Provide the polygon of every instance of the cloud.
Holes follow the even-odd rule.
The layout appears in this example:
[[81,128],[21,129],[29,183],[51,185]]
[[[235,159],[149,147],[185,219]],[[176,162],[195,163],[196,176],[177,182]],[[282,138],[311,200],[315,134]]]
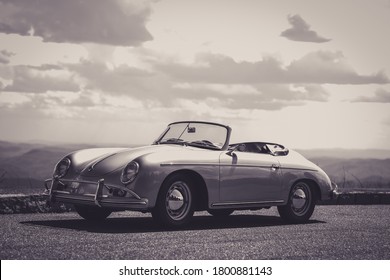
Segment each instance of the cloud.
[[223,99],[219,99],[215,97],[211,97],[204,99],[200,100],[184,99],[178,99],[176,103],[180,105],[185,104],[189,105],[187,107],[199,110],[200,107],[206,107],[209,111],[209,115],[213,115],[213,111],[215,111],[214,115],[215,114],[223,114],[225,110],[229,113],[230,117],[234,111],[244,111],[248,112],[256,110],[269,111],[273,111],[280,110],[283,108],[291,106],[301,106],[305,104],[305,102],[299,101],[283,101],[279,100],[273,101],[264,101],[260,99],[252,98],[247,97],[249,96],[241,96],[238,98],[236,96]]
[[370,75],[362,75],[357,73],[349,64],[347,60],[341,52],[318,51],[318,52],[309,53],[300,59],[292,62],[287,68],[288,74],[288,78],[293,81],[297,82],[301,79],[301,82],[319,83],[342,84],[385,84],[390,82],[390,81],[383,71],[378,71],[377,73]]
[[265,97],[266,95],[266,100],[270,101],[274,100],[293,101],[314,101],[323,102],[328,100],[329,94],[322,86],[314,84],[304,84],[282,85],[265,84],[263,85],[258,85],[257,87],[261,93],[262,92]]
[[178,80],[209,83],[234,84],[239,84],[265,82],[277,82],[280,78],[280,77],[285,75],[282,67],[281,62],[272,57],[267,57],[260,61],[256,62],[237,62],[225,55],[209,54],[203,54],[198,56],[198,63],[192,65],[180,64],[173,62],[163,63],[155,65],[159,70],[171,75]]
[[[193,82],[177,83],[170,77],[159,71],[148,71],[125,65],[121,65],[117,67],[111,68],[107,65],[102,63],[93,62],[89,60],[83,60],[78,64],[71,64],[64,66],[70,71],[79,77],[83,82],[83,88],[96,92],[100,92],[105,94],[105,96],[116,96],[129,97],[147,104],[153,102],[157,102],[158,106],[163,106],[170,108],[177,105],[176,100],[190,100],[195,101],[210,100],[219,100],[219,105],[234,108],[240,107],[258,109],[279,109],[289,105],[289,103],[302,104],[302,101],[326,101],[329,94],[320,85],[312,84],[259,84],[240,83],[240,84],[223,83]],[[280,105],[271,104],[274,102]]]
[[[297,106],[304,105],[306,101],[326,101],[329,95],[320,85],[312,84],[265,84],[183,83],[175,83],[171,77],[157,71],[148,71],[125,65],[115,67],[105,64],[82,59],[79,63],[54,65],[49,64],[38,66],[16,66],[12,67],[11,83],[4,88],[2,92],[16,93],[20,96],[25,95],[29,99],[22,104],[6,103],[15,108],[19,106],[19,110],[25,110],[30,106],[47,114],[51,112],[56,116],[68,117],[75,114],[85,115],[81,108],[85,108],[107,111],[132,108],[164,108],[168,110],[176,110],[184,104],[202,104],[206,102],[216,108],[223,108],[231,110],[277,110],[289,106]],[[50,107],[53,111],[47,111]]]
[[201,55],[195,63],[190,65],[177,63],[171,61],[159,62],[159,58],[143,60],[148,66],[142,69],[126,64],[117,65],[89,59],[82,59],[76,63],[45,64],[38,66],[17,66],[3,65],[4,79],[3,92],[25,94],[29,99],[22,104],[11,104],[15,110],[18,105],[20,110],[33,107],[45,114],[51,113],[59,117],[85,116],[84,110],[109,113],[136,109],[141,111],[150,108],[163,108],[169,111],[178,111],[185,103],[187,110],[203,109],[205,105],[231,112],[246,110],[278,110],[291,106],[301,106],[311,102],[327,102],[330,96],[321,84],[326,83],[386,83],[389,79],[383,74],[367,76],[358,74],[350,67],[340,52],[313,52],[286,65],[272,57],[266,57],[259,61],[252,62],[244,61],[238,62],[227,56],[208,54]]
[[276,59],[272,57],[267,57],[262,60],[254,62],[243,61],[237,62],[228,56],[211,54],[205,54],[199,57],[196,65],[182,64],[172,62],[156,63],[155,67],[161,71],[170,75],[177,81],[207,83],[236,84],[281,83],[308,84],[320,84],[324,83],[335,84],[385,84],[390,82],[389,78],[383,72],[379,72],[372,75],[362,75],[357,73],[349,64],[341,52],[318,51],[310,53],[286,66]]
[[10,61],[10,57],[11,57],[15,54],[6,50],[1,50],[0,53],[0,64],[8,64]]
[[390,126],[390,117],[388,117],[382,121],[382,124],[387,125],[385,126]]
[[308,42],[321,43],[328,42],[332,39],[328,39],[321,36],[317,34],[318,33],[310,29],[310,25],[304,21],[300,15],[290,15],[289,14],[288,19],[289,23],[293,26],[291,28],[287,29],[281,33],[281,36],[285,37],[290,40],[295,41]]
[[376,91],[374,96],[369,97],[361,96],[351,101],[354,102],[361,102],[380,103],[390,103],[390,91],[385,91],[387,90],[381,88]]
[[215,84],[211,85],[205,84],[187,84],[184,86],[176,87],[172,93],[175,98],[196,101],[206,101],[215,105],[215,106],[233,109],[247,109],[270,110],[278,110],[284,107],[304,105],[306,101],[318,101],[322,102],[328,99],[329,93],[319,85],[297,85],[263,84],[250,87],[243,85],[227,85]]
[[159,79],[156,74],[148,71],[125,65],[121,65],[117,67],[110,67],[106,64],[85,59],[76,64],[64,64],[64,67],[79,77],[84,85],[86,89],[99,91],[111,95],[127,95],[142,98],[148,98],[149,95],[153,96],[156,91],[161,87]]
[[61,107],[71,107],[80,109],[80,108],[84,110],[88,108],[94,107],[101,104],[102,102],[98,95],[91,92],[85,91],[70,94],[67,92],[48,92],[43,94],[35,95],[31,95],[34,104],[34,108],[38,108],[45,109],[52,107],[52,108]]
[[69,1],[37,0],[11,1],[9,0],[0,0],[0,32],[8,34],[17,34],[25,36],[33,35],[42,37],[45,42],[56,42],[61,43],[65,42],[76,43],[93,43],[113,45],[136,46],[153,38],[146,28],[145,25],[151,11],[149,5],[146,4],[140,5],[141,1],[123,1],[115,0],[111,1],[101,0]]
[[58,66],[44,65],[40,67],[20,65],[8,68],[8,76],[7,78],[12,82],[1,89],[3,90],[1,91],[8,92],[42,93],[49,91],[77,91],[80,89],[78,84],[72,75],[65,70],[58,69]]
[[0,110],[8,110],[8,112],[21,117],[25,116],[36,118],[48,117],[51,118],[71,118],[80,119],[86,116],[90,110],[95,110],[98,108],[104,107],[104,101],[99,94],[87,91],[73,92],[50,91],[38,94],[34,93],[14,92],[0,92]]

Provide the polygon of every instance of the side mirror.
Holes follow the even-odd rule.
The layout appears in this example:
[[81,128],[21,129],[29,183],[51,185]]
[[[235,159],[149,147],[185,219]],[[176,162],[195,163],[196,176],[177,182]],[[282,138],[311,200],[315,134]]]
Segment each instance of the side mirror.
[[230,149],[232,150],[228,150],[226,153],[227,155],[232,157],[236,154],[234,154],[235,149]]

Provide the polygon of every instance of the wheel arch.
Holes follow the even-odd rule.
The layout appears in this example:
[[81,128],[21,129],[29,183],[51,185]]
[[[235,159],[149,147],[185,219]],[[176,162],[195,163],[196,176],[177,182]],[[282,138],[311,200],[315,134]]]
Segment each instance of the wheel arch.
[[294,182],[290,187],[290,191],[293,187],[293,186],[300,182],[303,182],[309,185],[310,189],[311,189],[314,191],[314,195],[315,201],[317,201],[321,200],[321,192],[320,188],[318,184],[315,180],[311,179],[303,178],[305,179],[299,179],[295,181]]
[[208,203],[208,193],[206,183],[203,177],[197,172],[193,170],[187,169],[182,169],[180,170],[176,170],[167,175],[163,181],[160,187],[159,194],[161,190],[163,185],[172,177],[178,175],[185,176],[183,177],[189,178],[192,184],[192,189],[194,197],[195,209],[196,211],[205,210],[207,209]]

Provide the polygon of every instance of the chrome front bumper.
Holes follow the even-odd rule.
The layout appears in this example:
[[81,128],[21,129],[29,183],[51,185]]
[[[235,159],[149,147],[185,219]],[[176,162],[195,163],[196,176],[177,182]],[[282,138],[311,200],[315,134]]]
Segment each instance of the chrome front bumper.
[[[51,202],[62,202],[71,204],[95,206],[102,207],[119,209],[138,210],[148,210],[148,199],[139,197],[136,193],[122,186],[106,185],[103,178],[97,181],[73,180],[65,179],[61,179],[57,177],[45,181],[45,187],[47,191],[48,199]],[[83,184],[96,185],[96,189],[94,193],[82,194],[73,193],[70,191],[60,189],[59,186],[65,186],[67,183],[72,183]],[[131,197],[119,197],[104,195],[103,190],[104,188],[111,189],[119,189],[124,191],[130,193]]]

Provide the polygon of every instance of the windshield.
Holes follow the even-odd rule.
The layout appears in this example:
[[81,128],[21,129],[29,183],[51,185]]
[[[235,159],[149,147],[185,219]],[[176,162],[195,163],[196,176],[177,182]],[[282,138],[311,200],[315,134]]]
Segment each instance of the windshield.
[[158,144],[175,144],[193,146],[204,148],[219,150],[224,149],[227,145],[229,133],[228,127],[221,125],[211,123],[195,122],[181,122],[177,123],[170,124],[166,130],[155,143]]

